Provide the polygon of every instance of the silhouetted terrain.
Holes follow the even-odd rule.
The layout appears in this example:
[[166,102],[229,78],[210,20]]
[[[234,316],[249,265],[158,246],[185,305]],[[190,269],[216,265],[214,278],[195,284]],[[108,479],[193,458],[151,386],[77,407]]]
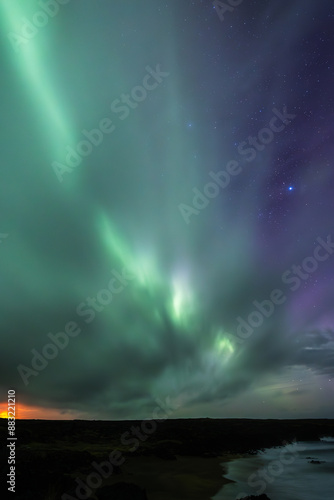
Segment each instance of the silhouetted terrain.
[[[324,436],[334,436],[334,420],[264,420],[242,419],[190,419],[174,420],[170,419],[163,422],[139,421],[71,421],[16,420],[16,500],[68,500],[82,498],[89,498],[101,500],[164,500],[210,499],[227,481],[222,476],[223,471],[219,463],[246,453],[255,453],[259,449],[281,445],[294,440],[312,441]],[[7,420],[0,419],[1,444],[1,476],[8,474]]]

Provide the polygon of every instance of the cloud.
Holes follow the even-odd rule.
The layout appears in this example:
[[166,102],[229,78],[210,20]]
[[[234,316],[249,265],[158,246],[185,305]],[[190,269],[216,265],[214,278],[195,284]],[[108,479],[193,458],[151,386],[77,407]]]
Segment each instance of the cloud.
[[[47,28],[28,44],[36,60],[38,86],[32,85],[30,69],[8,46],[1,49],[0,58],[4,68],[4,102],[8,139],[3,152],[7,188],[1,187],[0,230],[10,235],[0,247],[1,285],[1,390],[15,385],[22,403],[107,418],[145,418],[158,398],[183,396],[183,416],[216,415],[245,396],[251,415],[263,416],[256,399],[265,379],[283,381],[291,367],[299,366],[324,377],[333,374],[333,335],[330,318],[332,291],[327,284],[333,268],[330,259],[322,264],[301,289],[293,293],[282,283],[282,274],[313,253],[317,237],[328,236],[332,191],[321,206],[311,188],[316,163],[331,153],[329,144],[317,155],[313,117],[326,88],[312,101],[300,88],[305,56],[301,41],[315,31],[311,13],[318,12],[319,26],[326,13],[309,1],[307,14],[300,0],[288,7],[258,6],[254,13],[246,4],[232,13],[234,30],[223,24],[203,5],[196,5],[189,34],[178,27],[185,14],[178,2],[160,2],[154,7],[147,1],[136,13],[136,29],[122,27],[133,19],[133,6],[126,2],[116,9],[103,0],[98,11],[88,1],[86,11],[71,3],[53,19],[53,29]],[[110,112],[110,103],[141,82],[148,64],[154,67],[157,61],[170,76],[152,93],[122,121],[118,115],[116,129],[60,184],[50,165],[68,145],[76,145],[81,129],[93,129]],[[256,134],[271,120],[273,107],[296,110],[297,118],[258,154],[253,164],[240,160],[243,171],[187,226],[179,215],[178,206],[197,187],[206,185],[210,171],[217,172],[238,155],[237,146],[246,138]],[[64,332],[68,322],[76,322],[81,331],[24,385],[16,366],[32,367],[32,348],[41,353],[50,340],[48,334]],[[276,288],[282,289],[288,299],[241,344],[237,339],[238,316],[247,319],[254,309],[254,301],[265,301]],[[103,301],[115,271],[134,275],[124,286],[106,305]],[[291,193],[285,192],[286,168],[301,184]],[[204,12],[215,37],[202,37]],[[21,88],[12,82],[10,69],[15,62]],[[44,40],[51,51],[46,65],[42,49]],[[325,396],[317,411],[320,416],[328,403]],[[58,121],[44,103],[44,98],[58,114]],[[95,33],[88,41],[82,39],[83,32]],[[277,51],[277,41],[290,51]],[[308,396],[307,390],[300,390],[300,399]],[[296,11],[302,13],[300,21],[295,22]],[[216,41],[221,40],[216,62]],[[323,109],[326,124],[331,114]],[[45,69],[55,78],[46,78]],[[73,23],[79,16],[81,24]]]

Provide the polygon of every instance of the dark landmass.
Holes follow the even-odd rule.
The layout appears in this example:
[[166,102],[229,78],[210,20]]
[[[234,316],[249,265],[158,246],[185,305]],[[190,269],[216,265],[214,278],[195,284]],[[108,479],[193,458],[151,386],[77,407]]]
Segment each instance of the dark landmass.
[[[95,500],[209,500],[229,481],[222,476],[224,472],[220,464],[248,454],[254,454],[261,449],[284,445],[288,442],[318,440],[324,436],[334,436],[334,420],[264,420],[242,419],[169,419],[165,421],[79,421],[16,420],[16,455],[15,459],[16,487],[15,500],[70,500],[89,498]],[[0,419],[1,448],[0,453],[0,470],[2,479],[8,474],[7,419]]]
[[245,497],[242,499],[240,500],[270,500],[269,497],[266,496],[268,495],[262,494],[258,496],[253,496],[253,495]]

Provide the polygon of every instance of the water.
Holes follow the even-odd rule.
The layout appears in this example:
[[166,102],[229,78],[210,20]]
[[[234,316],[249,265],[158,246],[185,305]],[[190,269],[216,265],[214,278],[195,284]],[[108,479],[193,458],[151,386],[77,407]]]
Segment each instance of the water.
[[[334,441],[332,437],[321,441],[311,442],[297,442],[280,448],[268,449],[256,456],[236,460],[226,464],[229,472],[224,476],[236,482],[225,486],[212,500],[235,500],[247,495],[259,495],[264,492],[271,500],[329,500],[334,498]],[[308,463],[312,459],[323,462],[319,464]]]

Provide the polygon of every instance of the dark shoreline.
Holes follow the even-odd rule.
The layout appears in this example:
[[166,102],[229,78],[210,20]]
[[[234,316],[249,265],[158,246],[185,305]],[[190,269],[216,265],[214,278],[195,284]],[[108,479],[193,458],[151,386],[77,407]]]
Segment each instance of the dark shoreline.
[[[111,475],[103,480],[100,488],[89,498],[98,499],[102,489],[120,482],[132,483],[146,491],[147,500],[184,500],[188,498],[207,500],[218,492],[229,480],[224,477],[220,463],[294,441],[313,441],[325,436],[334,436],[334,420],[324,419],[284,420],[222,419],[169,419],[163,422],[145,421],[76,421],[16,420],[17,493],[14,497],[18,500],[46,500],[61,499],[64,492],[75,498],[76,479],[86,480],[87,476],[96,470],[92,464],[106,463],[112,456],[117,458]],[[5,477],[7,468],[6,449],[7,419],[0,419],[1,449],[1,472]]]

